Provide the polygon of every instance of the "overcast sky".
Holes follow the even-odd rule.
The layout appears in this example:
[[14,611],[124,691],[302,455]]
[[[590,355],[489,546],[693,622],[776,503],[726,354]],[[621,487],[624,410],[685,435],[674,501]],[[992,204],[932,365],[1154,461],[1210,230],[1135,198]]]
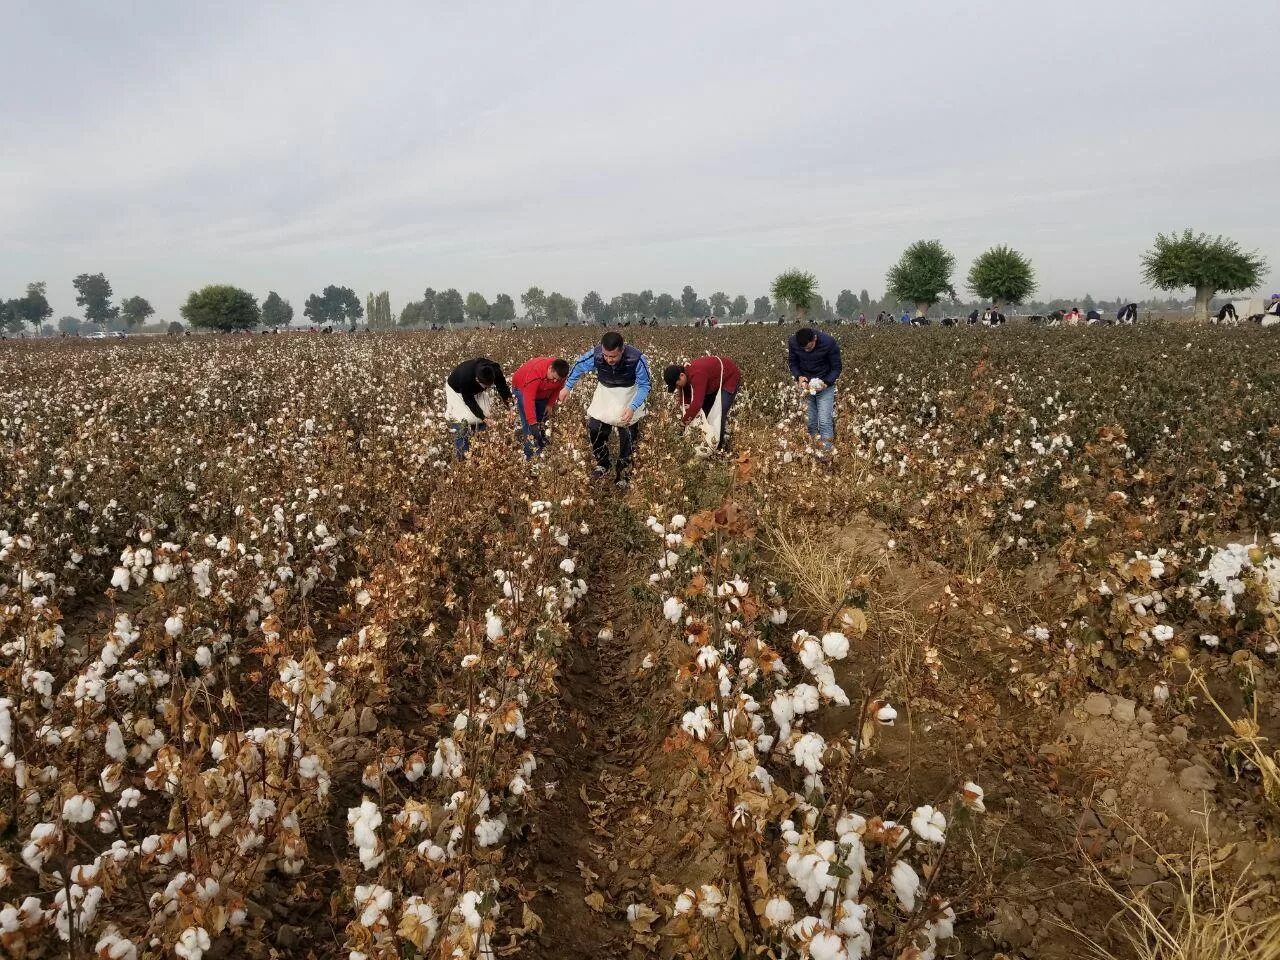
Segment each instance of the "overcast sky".
[[231,282],[264,297],[273,288],[295,304],[329,283],[390,292],[395,311],[428,286],[517,295],[533,283],[572,295],[640,289],[761,294],[777,271],[793,265],[812,270],[831,300],[844,287],[883,292],[885,271],[909,241],[939,237],[957,254],[961,276],[976,253],[997,242],[1024,250],[1038,267],[1041,296],[1142,296],[1137,260],[1156,232],[1191,228],[1231,236],[1275,265],[1263,293],[1280,286],[1280,77],[1274,65],[1280,10],[1277,0],[1162,0],[834,3],[725,2],[231,3],[1,1],[0,296],[19,296],[28,280],[47,280],[55,316],[74,311],[73,275],[104,271],[119,298],[140,293],[168,320],[194,286]]

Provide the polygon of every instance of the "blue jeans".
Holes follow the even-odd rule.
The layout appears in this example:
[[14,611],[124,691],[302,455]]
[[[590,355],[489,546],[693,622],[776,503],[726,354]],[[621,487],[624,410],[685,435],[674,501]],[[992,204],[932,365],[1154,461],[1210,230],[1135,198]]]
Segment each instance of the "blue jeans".
[[466,422],[454,421],[449,424],[454,435],[455,455],[458,460],[463,460],[469,449],[472,432],[484,431],[485,423],[471,424]]
[[527,460],[532,458],[535,452],[541,452],[545,444],[545,436],[540,425],[545,421],[547,403],[545,399],[534,399],[534,408],[536,420],[533,424],[528,422],[526,415],[523,392],[518,389],[513,389],[513,396],[521,427],[524,455]]
[[834,436],[834,406],[836,391],[835,385],[830,385],[815,394],[810,394],[807,399],[807,418],[809,435],[819,437],[824,448],[831,449]]

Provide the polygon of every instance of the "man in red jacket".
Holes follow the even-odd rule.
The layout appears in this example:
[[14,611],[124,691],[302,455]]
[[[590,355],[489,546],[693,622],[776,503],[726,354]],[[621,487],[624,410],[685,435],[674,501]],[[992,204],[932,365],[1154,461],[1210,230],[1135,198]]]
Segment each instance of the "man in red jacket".
[[740,386],[741,376],[739,367],[729,357],[703,356],[685,366],[671,365],[664,369],[664,380],[670,393],[680,389],[683,408],[682,423],[687,426],[700,412],[710,414],[718,395],[721,399],[721,417],[717,450],[725,449],[729,412]]
[[549,410],[558,400],[562,384],[570,369],[567,360],[553,357],[536,357],[527,361],[516,370],[511,381],[511,385],[520,422],[526,459],[531,459],[535,451],[541,451],[546,443],[544,424]]

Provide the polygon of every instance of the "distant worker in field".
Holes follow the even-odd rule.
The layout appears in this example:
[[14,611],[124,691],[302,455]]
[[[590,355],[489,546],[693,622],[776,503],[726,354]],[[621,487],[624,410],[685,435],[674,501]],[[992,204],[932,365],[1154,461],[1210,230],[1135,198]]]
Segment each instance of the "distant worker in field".
[[[595,372],[597,387],[587,411],[587,431],[596,465],[592,477],[605,478],[613,470],[616,484],[623,489],[629,484],[630,468],[639,434],[639,420],[645,416],[644,404],[652,386],[647,359],[639,349],[625,343],[621,334],[609,330],[596,346],[582,355],[574,365],[558,398],[563,402],[586,373]],[[612,467],[609,440],[616,428],[618,436],[618,456]]]
[[823,459],[832,450],[834,437],[834,408],[837,380],[843,368],[839,343],[827,333],[808,328],[801,328],[788,340],[788,365],[790,372],[806,399],[809,437],[818,439]]
[[904,309],[899,319],[900,323],[905,325],[911,323],[911,318],[909,312],[905,309]]
[[567,360],[548,356],[531,358],[514,371],[511,382],[517,413],[520,421],[525,458],[530,460],[535,452],[540,452],[546,444],[545,425],[548,414],[559,398],[562,385],[570,370]]
[[1121,308],[1117,315],[1117,321],[1121,324],[1132,324],[1136,323],[1138,316],[1138,304],[1131,302]]
[[513,398],[499,364],[485,357],[480,357],[463,362],[454,368],[447,378],[445,416],[454,434],[455,452],[458,459],[464,459],[469,449],[471,434],[486,429],[495,392],[508,406]]
[[682,423],[687,428],[698,416],[700,412],[703,416],[708,440],[718,450],[725,450],[729,414],[740,386],[741,370],[731,358],[722,356],[703,356],[684,366],[670,365],[664,369],[664,381],[669,393],[678,391],[683,408]]
[[1095,325],[1101,323],[1102,319],[1100,312],[1095,308],[1090,308],[1086,314],[1086,322],[1090,325]]
[[1236,309],[1232,303],[1228,302],[1219,310],[1216,316],[1216,321],[1218,324],[1235,323],[1239,320]]

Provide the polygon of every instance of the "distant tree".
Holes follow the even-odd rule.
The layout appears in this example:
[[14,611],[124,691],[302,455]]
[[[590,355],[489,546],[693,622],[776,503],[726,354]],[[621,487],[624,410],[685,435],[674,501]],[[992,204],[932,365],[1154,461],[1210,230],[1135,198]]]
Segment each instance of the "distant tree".
[[1236,242],[1221,236],[1212,238],[1202,233],[1194,236],[1189,228],[1180,235],[1158,234],[1151,250],[1144,254],[1141,262],[1144,280],[1151,286],[1166,290],[1190,287],[1195,291],[1194,318],[1207,323],[1210,301],[1216,292],[1236,293],[1256,288],[1267,269],[1267,260],[1257,252],[1245,253]]
[[652,315],[655,301],[655,296],[652,290],[647,289],[641,291],[637,296],[636,305],[638,314],[643,317]]
[[457,325],[463,323],[465,312],[465,307],[463,298],[459,291],[454,288],[450,288],[436,295],[435,304],[436,322],[446,324]]
[[[403,307],[398,320],[399,325],[403,327],[416,327],[428,325],[426,305],[423,301],[410,301]],[[434,302],[432,308],[432,316],[434,316]]]
[[19,313],[18,306],[20,301],[15,298],[0,302],[0,332],[17,334],[23,329],[23,321]]
[[321,325],[347,323],[353,327],[358,319],[364,316],[364,311],[355,292],[350,287],[330,285],[325,287],[321,295],[311,294],[307,299],[304,306],[304,314],[314,323]]
[[155,311],[148,301],[140,296],[134,296],[124,299],[120,306],[120,315],[127,327],[131,328],[141,325],[149,316],[153,315]]
[[294,311],[289,301],[285,300],[275,291],[270,291],[261,308],[261,317],[263,325],[272,328],[289,325],[293,319]]
[[182,335],[185,329],[181,323],[177,321],[171,321],[167,326],[167,335]]
[[546,293],[540,288],[532,285],[521,297],[521,302],[528,318],[535,322],[542,322],[546,320],[548,315]]
[[1036,288],[1034,269],[1029,259],[1017,251],[1005,245],[999,245],[986,251],[975,260],[968,274],[968,287],[975,295],[990,302],[997,309],[1006,304],[1019,304],[1030,297]]
[[422,324],[429,326],[440,322],[437,313],[436,306],[438,302],[438,294],[433,288],[427,287],[425,291],[421,302],[422,310]]
[[758,319],[762,319],[768,316],[772,311],[772,305],[768,296],[761,296],[754,300],[752,312],[753,318]]
[[581,303],[581,309],[582,315],[594,323],[599,321],[601,317],[601,313],[605,305],[603,299],[597,291],[591,290],[583,299]]
[[84,308],[86,321],[99,326],[114,320],[119,315],[119,309],[111,304],[112,290],[111,286],[103,274],[80,274],[72,281],[77,293],[76,304]]
[[709,303],[715,316],[723,318],[726,314],[731,300],[727,294],[721,291],[717,291],[710,296]]
[[209,285],[197,291],[192,291],[180,311],[191,327],[224,331],[253,328],[260,322],[260,310],[255,297],[246,291],[230,285]]
[[1086,293],[1086,294],[1080,304],[1081,309],[1087,312],[1097,309],[1097,304],[1091,294]]
[[634,319],[638,316],[640,299],[638,294],[633,292],[624,292],[618,296],[618,315],[624,319]]
[[490,309],[490,317],[494,322],[505,325],[514,321],[516,314],[514,302],[510,295],[504,293],[497,295]]
[[379,330],[391,329],[394,324],[389,293],[388,291],[382,291],[376,295],[372,295],[372,309],[367,312],[367,323],[370,329]]
[[681,294],[680,299],[683,315],[688,317],[699,315],[694,313],[698,299],[696,292],[691,285],[686,285]]
[[676,299],[670,294],[665,292],[656,296],[653,306],[653,315],[663,319],[670,319],[674,317],[676,312]]
[[860,293],[859,297],[861,309],[865,311],[869,310],[872,302],[867,289],[863,288]]
[[748,308],[748,303],[747,298],[743,295],[739,294],[733,300],[730,306],[730,313],[732,317],[739,318],[745,316]]
[[692,316],[701,318],[709,316],[711,309],[707,300],[702,298],[698,298],[694,301]]
[[473,321],[483,321],[489,318],[490,307],[485,297],[478,292],[468,292],[465,302],[464,308],[467,319]]
[[27,285],[25,297],[10,301],[13,305],[12,310],[19,324],[26,323],[38,332],[41,325],[48,317],[52,316],[53,311],[46,297],[46,282],[32,282]]
[[917,316],[924,317],[930,308],[946,294],[954,298],[955,291],[950,277],[955,267],[955,257],[937,240],[919,240],[906,247],[898,261],[886,274],[888,295],[900,301],[914,304]]
[[75,316],[65,315],[57,321],[57,328],[60,333],[71,334],[77,334],[82,321]]
[[571,298],[553,291],[546,298],[545,307],[547,322],[553,324],[572,323],[578,320],[577,303]]
[[837,298],[835,310],[837,315],[843,318],[851,318],[858,308],[859,304],[858,298],[853,294],[851,290],[846,289],[841,291]]
[[797,321],[802,322],[810,307],[817,296],[817,288],[816,277],[811,273],[795,269],[784,272],[775,278],[771,287],[771,293],[776,301],[789,303],[795,311]]

